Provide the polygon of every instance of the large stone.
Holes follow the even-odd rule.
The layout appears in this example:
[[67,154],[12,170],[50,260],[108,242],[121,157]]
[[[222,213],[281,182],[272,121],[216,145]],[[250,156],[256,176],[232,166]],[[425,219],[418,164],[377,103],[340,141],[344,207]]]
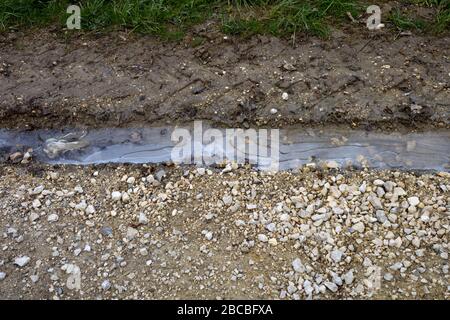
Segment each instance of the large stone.
[[372,206],[376,209],[383,209],[383,206],[379,198],[373,194],[369,196],[368,199]]
[[292,266],[295,272],[302,273],[305,271],[305,267],[304,266],[299,258],[297,258],[292,262]]
[[365,227],[364,223],[360,221],[360,222],[357,223],[352,226],[353,229],[361,233],[363,233],[365,229]]
[[14,261],[14,264],[20,267],[23,267],[29,263],[30,259],[28,256],[19,256],[21,257],[16,257]]
[[331,259],[335,262],[338,263],[341,261],[343,254],[343,252],[337,249],[335,250],[333,250],[330,254]]
[[412,206],[416,207],[420,202],[419,198],[415,196],[411,197],[409,197],[408,200],[408,204],[409,202],[410,206]]

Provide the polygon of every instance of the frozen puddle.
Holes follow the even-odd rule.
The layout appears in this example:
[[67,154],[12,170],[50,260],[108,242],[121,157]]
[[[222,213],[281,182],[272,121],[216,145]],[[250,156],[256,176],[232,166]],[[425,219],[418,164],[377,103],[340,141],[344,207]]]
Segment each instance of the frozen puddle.
[[[136,163],[157,163],[174,161],[174,154],[185,163],[211,164],[224,158],[238,162],[253,161],[258,168],[267,169],[276,161],[281,170],[292,169],[311,162],[335,164],[346,166],[377,168],[389,168],[409,170],[429,170],[450,171],[450,131],[442,130],[408,134],[370,132],[338,129],[318,130],[295,128],[277,130],[256,130],[256,135],[247,135],[243,141],[247,144],[240,143],[231,136],[226,136],[226,129],[215,129],[215,142],[201,134],[203,141],[195,137],[193,125],[183,127],[185,136],[182,140],[174,127],[92,129],[87,131],[77,129],[24,131],[0,130],[0,154],[4,160],[12,153],[33,148],[33,158],[44,163],[61,164]],[[192,138],[186,139],[186,133],[192,134]],[[224,140],[219,139],[221,132]],[[248,146],[253,142],[253,148]]]

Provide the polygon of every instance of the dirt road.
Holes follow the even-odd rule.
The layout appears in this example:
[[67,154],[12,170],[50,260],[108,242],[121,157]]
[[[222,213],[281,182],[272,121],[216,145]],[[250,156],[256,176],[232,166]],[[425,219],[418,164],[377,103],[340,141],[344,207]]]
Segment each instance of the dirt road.
[[448,127],[450,123],[450,56],[450,37],[406,36],[381,31],[375,35],[368,31],[354,32],[335,31],[331,39],[303,38],[295,42],[264,36],[242,39],[213,32],[205,24],[180,43],[162,43],[154,38],[117,33],[102,35],[91,34],[66,38],[49,30],[20,34],[11,33],[0,37],[0,127],[41,128],[59,128],[67,125],[96,127],[129,126],[144,124],[184,122],[196,119],[212,120],[217,123],[235,126],[281,126],[287,122],[314,125],[335,123],[366,128],[380,127],[384,129],[434,127]]

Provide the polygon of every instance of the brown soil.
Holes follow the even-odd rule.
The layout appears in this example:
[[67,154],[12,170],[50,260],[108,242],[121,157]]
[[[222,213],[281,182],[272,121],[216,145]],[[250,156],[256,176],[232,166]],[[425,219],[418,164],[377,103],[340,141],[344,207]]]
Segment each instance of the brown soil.
[[[353,31],[335,31],[330,39],[304,38],[291,41],[265,36],[243,39],[212,32],[206,23],[179,43],[164,43],[152,37],[145,37],[116,32],[108,35],[93,34],[75,35],[65,38],[60,33],[49,30],[27,33],[10,33],[0,37],[0,127],[39,128],[56,128],[69,125],[97,127],[146,125],[158,122],[171,123],[202,119],[233,126],[265,125],[278,126],[293,123],[313,125],[334,124],[390,129],[402,126],[409,128],[438,127],[449,127],[450,123],[450,37],[401,36],[385,29],[374,35],[363,29],[357,33]],[[282,92],[290,94],[287,101],[282,99]]]

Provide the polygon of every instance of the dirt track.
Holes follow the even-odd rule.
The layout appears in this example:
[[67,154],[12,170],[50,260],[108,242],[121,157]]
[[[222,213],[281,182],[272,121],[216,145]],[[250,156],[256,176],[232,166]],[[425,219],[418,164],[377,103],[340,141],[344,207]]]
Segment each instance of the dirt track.
[[[260,36],[247,40],[224,36],[203,26],[181,43],[161,43],[150,37],[137,38],[123,33],[114,33],[108,36],[88,35],[64,39],[48,30],[29,34],[9,34],[0,39],[0,127],[53,128],[67,125],[99,127],[108,126],[130,126],[143,123],[188,121],[194,119],[205,119],[228,125],[266,125],[279,126],[286,123],[319,124],[337,123],[368,128],[377,127],[392,129],[401,125],[411,128],[432,127],[448,127],[450,123],[450,37],[400,36],[383,31],[371,40],[369,32],[362,30],[361,34],[334,32],[331,40],[320,40],[315,38],[297,39],[295,43],[264,36]],[[288,93],[288,100],[282,100],[283,91]]]

